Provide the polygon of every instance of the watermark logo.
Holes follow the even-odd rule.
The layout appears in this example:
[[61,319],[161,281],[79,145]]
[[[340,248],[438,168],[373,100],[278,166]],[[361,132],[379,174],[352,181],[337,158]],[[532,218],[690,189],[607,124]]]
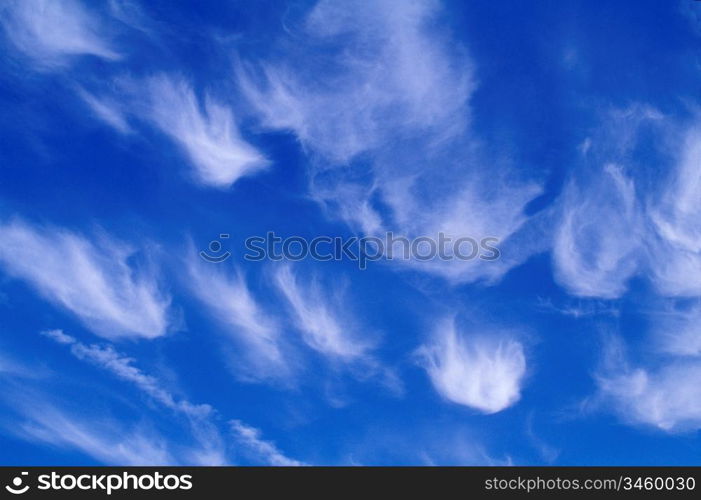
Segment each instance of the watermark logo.
[[[221,241],[217,240],[212,240],[209,244],[207,250],[200,251],[201,258],[208,262],[215,263],[220,263],[226,261],[231,256],[231,252],[224,250],[223,252],[223,245]],[[226,240],[230,238],[230,235],[226,233],[222,233],[218,236],[220,240]]]
[[[318,236],[310,239],[299,236],[281,237],[272,232],[268,232],[263,236],[250,236],[244,240],[245,251],[243,258],[248,261],[300,261],[306,259],[311,259],[319,261],[346,260],[357,262],[359,269],[363,270],[367,268],[368,263],[383,260],[409,260],[421,262],[435,260],[447,261],[451,260],[468,261],[478,259],[484,261],[492,261],[500,258],[501,253],[498,247],[499,239],[495,237],[486,237],[478,239],[466,236],[458,237],[449,236],[441,232],[436,237],[424,236],[410,238],[396,235],[392,232],[388,232],[383,236],[344,237]],[[231,256],[231,252],[223,250],[221,239],[229,239],[230,234],[221,233],[218,240],[214,240],[209,243],[208,249],[200,252],[200,257],[208,262],[217,263],[223,262]]]
[[[64,474],[53,471],[49,473],[37,475],[33,493],[37,491],[84,491],[103,492],[108,496],[117,491],[140,491],[157,490],[162,491],[189,490],[193,489],[193,478],[191,474],[168,473],[164,474],[159,471],[147,473],[134,473],[127,471],[103,474],[98,473],[72,474],[74,473]],[[10,484],[5,486],[6,491],[14,495],[21,495],[27,492],[30,488],[29,484],[24,484],[28,472],[21,472],[21,475],[13,478]]]
[[12,485],[6,485],[5,487],[7,491],[13,494],[18,495],[26,493],[30,489],[29,485],[23,485],[23,476],[27,476],[29,472],[21,472],[21,476],[17,476],[12,479]]

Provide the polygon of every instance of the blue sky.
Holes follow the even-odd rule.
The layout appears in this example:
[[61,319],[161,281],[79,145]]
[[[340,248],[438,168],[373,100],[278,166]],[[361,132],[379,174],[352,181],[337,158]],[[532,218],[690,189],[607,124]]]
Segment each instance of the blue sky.
[[[694,1],[443,2],[433,1],[256,2],[9,0],[0,5],[0,330],[0,459],[3,464],[132,464],[533,465],[698,464],[701,394],[701,114],[699,98],[701,9]],[[496,260],[379,260],[361,271],[353,261],[247,262],[243,240],[272,231],[283,237],[437,236],[497,237],[501,257]],[[231,258],[215,265],[197,254],[222,234]]]

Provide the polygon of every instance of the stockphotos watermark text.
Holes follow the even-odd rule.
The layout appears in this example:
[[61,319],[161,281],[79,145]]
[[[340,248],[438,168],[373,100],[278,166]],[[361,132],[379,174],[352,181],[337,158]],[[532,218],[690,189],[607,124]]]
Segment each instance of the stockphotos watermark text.
[[[411,238],[396,235],[392,232],[387,232],[384,237],[372,236],[357,237],[319,236],[310,239],[299,236],[280,237],[270,230],[265,236],[250,236],[244,240],[245,251],[243,258],[249,261],[298,261],[309,259],[320,261],[347,260],[357,262],[359,269],[364,270],[369,262],[383,260],[411,260],[422,261],[439,260],[448,261],[452,260],[469,261],[477,259],[488,261],[498,260],[501,255],[498,245],[500,240],[495,237],[486,237],[478,239],[468,236],[452,237],[440,232],[437,238],[426,236]],[[226,247],[231,234],[221,233],[218,238],[210,242],[207,249],[199,253],[203,260],[213,263],[225,262],[232,254]]]

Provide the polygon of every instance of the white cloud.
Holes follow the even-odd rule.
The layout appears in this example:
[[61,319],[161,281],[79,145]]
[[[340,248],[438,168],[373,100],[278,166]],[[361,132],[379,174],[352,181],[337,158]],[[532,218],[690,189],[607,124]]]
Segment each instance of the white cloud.
[[204,185],[222,188],[230,186],[240,178],[257,172],[267,167],[269,163],[261,153],[241,137],[232,111],[224,104],[209,96],[205,97],[203,105],[199,101],[192,88],[182,79],[161,75],[150,79],[143,83],[146,90],[148,104],[138,106],[137,111],[144,119],[148,120],[174,141],[186,154],[195,169],[195,178]]
[[275,466],[301,466],[305,465],[304,463],[286,456],[276,447],[274,443],[262,439],[260,430],[253,427],[249,426],[238,420],[232,420],[230,423],[231,430],[237,443],[251,456],[265,464]]
[[154,338],[165,334],[168,326],[168,309],[170,300],[159,288],[154,274],[129,263],[135,252],[122,243],[102,237],[97,241],[91,241],[81,235],[62,229],[47,227],[34,227],[20,220],[0,224],[0,265],[9,275],[27,282],[48,300],[72,312],[95,333],[108,338],[131,337]]
[[87,345],[78,341],[73,337],[60,330],[49,330],[41,333],[47,337],[61,344],[69,345],[73,355],[79,359],[87,361],[111,373],[118,378],[131,383],[150,398],[167,408],[187,418],[193,435],[201,446],[190,449],[188,461],[204,465],[222,465],[227,463],[223,442],[219,432],[213,421],[214,411],[210,405],[204,404],[194,404],[184,399],[177,399],[171,392],[164,388],[161,382],[155,377],[145,373],[134,365],[135,360],[119,353],[110,345],[101,346],[97,345]]
[[624,420],[633,424],[653,426],[668,432],[701,429],[701,362],[697,359],[673,358],[661,361],[658,366],[649,368],[633,367],[627,360],[620,341],[609,342],[604,367],[597,376],[600,398],[611,405]]
[[78,95],[88,106],[96,118],[97,118],[118,131],[123,134],[131,133],[131,129],[129,125],[125,111],[120,103],[115,99],[111,97],[97,96],[90,93],[83,89],[77,89]]
[[32,59],[41,68],[53,68],[65,64],[71,56],[91,55],[114,61],[121,57],[105,37],[99,19],[79,2],[72,0],[53,1],[49,0],[9,0],[0,10],[0,20],[10,40],[17,49]]
[[[287,47],[292,65],[267,65],[263,82],[254,82],[249,75],[242,75],[241,84],[269,127],[294,131],[303,142],[337,163],[345,163],[359,153],[381,147],[388,138],[396,133],[395,127],[413,132],[437,129],[441,135],[455,134],[464,128],[467,117],[462,111],[473,87],[470,61],[465,58],[454,61],[447,55],[442,41],[431,35],[429,25],[437,12],[435,2],[407,2],[400,5],[390,1],[340,3],[322,0],[315,5],[302,22],[303,46]],[[326,56],[305,59],[306,50],[323,49],[328,51]],[[335,44],[342,39],[343,49]]]
[[[467,236],[475,238],[496,237],[505,245],[518,234],[528,219],[523,212],[526,204],[541,192],[538,183],[517,174],[507,158],[488,158],[473,135],[470,125],[469,99],[474,89],[472,63],[461,46],[450,38],[448,31],[435,29],[442,12],[436,1],[401,2],[384,1],[365,3],[320,1],[298,24],[288,19],[288,32],[298,30],[303,35],[280,43],[279,51],[267,59],[239,70],[239,85],[266,127],[292,131],[310,157],[311,195],[332,213],[363,233],[375,236],[387,230],[409,237],[436,236],[442,231],[454,239]],[[523,240],[510,247],[509,258],[496,262],[451,260],[429,262],[409,261],[410,266],[457,281],[471,281],[482,278],[496,279],[536,251],[538,246]]]
[[0,376],[4,375],[9,376],[16,376],[27,377],[36,376],[36,370],[32,370],[15,360],[1,353],[0,354]]
[[608,163],[594,180],[581,187],[573,180],[565,189],[561,211],[561,218],[554,237],[553,252],[556,279],[573,294],[588,297],[617,298],[626,291],[628,281],[638,268],[643,231],[640,211],[636,199],[634,183],[624,173],[621,166]]
[[178,401],[170,392],[164,389],[156,378],[146,374],[132,364],[136,361],[119,353],[110,345],[87,345],[66,334],[60,330],[50,330],[41,333],[45,336],[61,344],[69,345],[73,354],[79,359],[88,361],[110,372],[119,378],[134,384],[139,389],[156,401],[168,408],[190,416],[199,418],[209,416],[213,409],[207,404],[195,405],[185,400]]
[[701,303],[698,299],[689,305],[668,304],[662,311],[656,311],[651,314],[652,322],[652,333],[656,344],[656,348],[665,353],[680,356],[701,356]]
[[[0,424],[5,432],[28,441],[84,454],[106,465],[174,465],[193,462],[187,446],[166,439],[142,419],[138,425],[132,425],[116,419],[105,413],[87,411],[86,407],[77,408],[73,401],[67,400],[63,403],[57,403],[55,396],[65,394],[60,388],[49,393],[44,390],[48,379],[33,380],[22,373],[9,373],[10,379],[6,380],[0,398],[3,408]],[[100,401],[99,407],[116,401],[110,391],[96,396]],[[73,338],[55,330],[53,337],[59,344],[68,342]],[[62,385],[63,378],[50,373],[50,379]],[[29,367],[36,371],[37,366]],[[93,395],[91,390],[86,396]]]
[[501,411],[516,403],[520,398],[521,387],[526,370],[526,362],[522,344],[510,336],[498,333],[489,336],[485,333],[464,335],[457,332],[454,319],[445,319],[436,328],[431,341],[420,348],[418,352],[422,362],[435,388],[445,399],[489,414]]
[[[553,255],[557,280],[573,294],[587,297],[618,298],[626,292],[629,279],[639,274],[649,279],[660,295],[671,297],[701,297],[701,283],[695,278],[701,271],[701,231],[697,222],[701,216],[701,175],[697,166],[701,160],[701,128],[698,117],[690,124],[677,122],[646,106],[635,105],[623,110],[612,111],[602,125],[600,135],[593,140],[587,139],[588,147],[583,150],[585,175],[571,181],[564,190],[553,247]],[[636,155],[642,143],[643,132],[653,133],[664,148],[657,147],[658,158],[649,164],[636,162]],[[604,165],[604,169],[591,171],[587,163],[596,162]]]
[[[209,404],[194,404],[185,399],[178,399],[155,377],[145,373],[134,365],[135,360],[117,352],[111,345],[87,345],[60,330],[49,330],[41,333],[60,344],[70,346],[72,354],[78,358],[89,362],[132,384],[152,399],[167,408],[187,418],[193,435],[198,444],[180,449],[178,455],[180,462],[203,465],[223,465],[228,463],[224,442],[216,422],[218,414]],[[247,455],[268,465],[303,465],[303,463],[287,457],[271,443],[260,439],[261,431],[247,425],[239,420],[231,420],[229,425],[238,443]],[[101,455],[101,445],[93,442],[98,439],[80,435],[84,432],[72,432],[76,426],[65,417],[63,425],[77,438],[61,440],[66,444],[74,446],[94,456]],[[34,426],[29,426],[30,435],[42,437],[49,432],[37,432]]]
[[63,448],[75,449],[107,465],[143,466],[152,465],[175,465],[177,461],[168,450],[166,442],[149,431],[125,428],[113,421],[101,421],[94,418],[86,419],[82,417],[71,415],[44,402],[22,406],[21,411],[24,421],[17,424],[16,433],[28,439],[45,443]]
[[244,366],[238,365],[243,375],[254,379],[279,378],[289,377],[294,364],[289,347],[281,337],[279,326],[269,313],[260,306],[250,291],[243,275],[239,272],[229,275],[215,264],[199,263],[199,257],[193,253],[190,258],[189,271],[189,287],[197,298],[226,330],[229,335],[237,342]]
[[[545,249],[547,244],[542,226],[543,222],[539,216],[528,218],[524,213],[525,206],[542,191],[534,183],[521,183],[503,178],[497,172],[489,179],[478,166],[471,177],[466,179],[456,170],[450,173],[446,171],[432,177],[446,183],[424,198],[422,183],[433,182],[419,177],[408,185],[400,183],[399,192],[392,192],[394,181],[388,181],[383,189],[400,233],[412,238],[429,236],[434,241],[439,241],[439,233],[450,239],[445,249],[450,260],[436,259],[421,261],[414,259],[408,261],[394,260],[396,264],[432,273],[454,282],[469,282],[479,280],[496,282],[510,269],[519,265],[532,255]],[[491,245],[500,250],[500,258],[487,262],[480,258],[465,260],[455,258],[454,243],[465,236],[480,242],[484,238],[492,238]],[[463,255],[471,253],[473,247],[468,243],[460,246],[459,252]],[[483,248],[479,248],[479,256],[491,255]]]
[[365,336],[360,335],[356,330],[355,321],[347,314],[343,312],[341,297],[337,296],[334,303],[333,294],[322,288],[315,279],[301,286],[297,278],[289,266],[280,266],[277,270],[275,276],[275,284],[288,303],[296,326],[301,333],[306,344],[313,349],[327,356],[350,361],[362,358],[371,346]]
[[701,296],[701,281],[697,278],[701,272],[701,228],[698,222],[701,218],[701,172],[698,166],[701,162],[701,125],[697,124],[685,131],[680,140],[680,152],[676,167],[670,171],[669,180],[662,187],[660,195],[650,213],[650,218],[655,228],[658,239],[651,239],[650,264],[653,282],[662,294],[674,296]]
[[620,316],[620,311],[617,305],[605,300],[596,301],[588,299],[583,299],[567,300],[562,304],[555,304],[551,299],[543,299],[538,297],[538,308],[544,311],[556,313],[572,317],[576,319],[583,318],[589,316],[607,316],[616,317]]
[[115,19],[123,23],[133,29],[147,35],[153,35],[152,24],[152,20],[147,16],[138,0],[108,0],[108,9],[111,16]]
[[594,235],[593,254],[587,253],[586,240],[580,240],[580,247],[569,255],[579,252],[583,261],[595,264],[599,273],[589,275],[575,268],[575,280],[592,291],[591,295],[616,298],[626,291],[625,281],[636,272],[643,274],[657,290],[660,306],[645,312],[650,322],[650,331],[646,341],[645,362],[629,363],[620,341],[608,342],[605,365],[597,374],[600,401],[607,403],[627,422],[638,425],[648,425],[670,432],[701,429],[701,407],[698,403],[701,380],[701,331],[698,326],[701,313],[698,301],[701,291],[697,277],[701,271],[701,233],[698,226],[701,209],[699,163],[701,159],[701,131],[697,116],[691,124],[678,122],[646,107],[634,106],[625,111],[613,113],[613,126],[602,127],[611,138],[601,140],[609,157],[626,159],[632,165],[633,152],[642,139],[642,131],[652,131],[664,148],[658,150],[659,157],[653,165],[641,164],[627,170],[635,175],[639,193],[636,198],[632,182],[626,178],[616,196],[600,186],[602,180],[592,182],[600,194],[596,197],[574,196],[571,204],[583,211],[576,227],[584,227]]
[[614,403],[618,411],[625,419],[634,423],[651,425],[666,431],[675,431],[688,429],[701,430],[701,362],[676,362],[653,371],[640,368],[617,374],[609,378],[604,378],[599,381],[600,388],[604,395],[614,399]]

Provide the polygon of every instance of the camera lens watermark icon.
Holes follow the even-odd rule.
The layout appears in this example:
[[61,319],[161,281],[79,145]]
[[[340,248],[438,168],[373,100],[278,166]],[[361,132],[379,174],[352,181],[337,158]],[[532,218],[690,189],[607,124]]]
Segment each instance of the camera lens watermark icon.
[[23,482],[23,478],[21,476],[27,476],[29,472],[21,472],[21,475],[13,478],[12,482],[12,486],[8,485],[5,486],[6,490],[11,493],[17,495],[25,493],[29,490],[29,485],[22,486]]
[[[199,254],[204,261],[215,263],[219,263],[223,262],[229,258],[232,254],[228,251],[222,251],[223,247],[222,242],[218,240],[214,240],[209,243],[208,247],[208,251],[202,250]],[[229,234],[224,233],[219,235],[219,239],[225,240],[230,238]]]

